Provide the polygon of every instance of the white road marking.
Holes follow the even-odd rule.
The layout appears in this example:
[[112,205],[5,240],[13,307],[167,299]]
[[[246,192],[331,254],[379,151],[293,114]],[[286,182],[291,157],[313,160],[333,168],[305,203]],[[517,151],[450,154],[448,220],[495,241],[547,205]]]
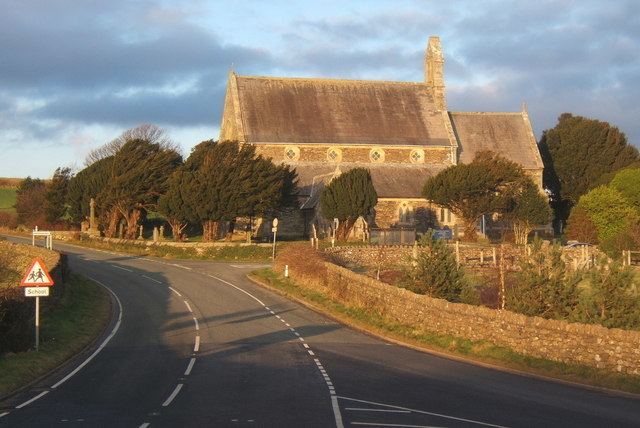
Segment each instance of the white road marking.
[[116,265],[112,265],[113,267],[129,272],[133,272],[133,270],[126,268]]
[[150,426],[150,423],[146,422],[142,424],[138,427],[141,428],[146,428]]
[[295,332],[295,329],[293,328],[289,328],[290,331]]
[[275,315],[275,312],[272,310],[268,311],[273,315]]
[[294,331],[294,334],[299,337],[301,335],[299,333]]
[[303,343],[303,346],[307,349],[309,349],[309,345],[305,343]]
[[173,401],[180,391],[184,385],[181,383],[176,386],[176,387],[169,397],[163,402],[162,406],[165,407],[169,406],[171,403]]
[[26,406],[39,399],[45,395],[49,393],[49,391],[44,391],[32,398],[15,407],[16,409],[20,409]]
[[199,325],[198,321],[196,317],[193,317],[193,319],[195,326],[195,330],[199,330]]
[[265,308],[264,306],[265,310],[269,311],[271,309],[269,307],[265,306]]
[[119,310],[118,319],[111,332],[100,345],[92,354],[70,373],[51,387],[51,389],[55,389],[68,380],[78,372],[92,360],[108,343],[116,334],[121,324],[123,313],[123,308],[119,298],[117,296],[111,289],[104,284],[97,280],[91,277],[87,277],[91,280],[95,282],[105,288],[116,300]]
[[140,275],[143,277],[159,284],[162,284],[162,282],[160,281],[143,274],[144,275]]
[[287,325],[288,325],[284,319],[280,318],[280,321],[286,324]]
[[288,327],[290,327],[290,324],[285,322],[285,325]]
[[309,355],[314,356],[315,356],[314,352],[312,350],[308,350]]
[[199,351],[200,343],[200,336],[199,335],[195,337],[194,352],[198,352]]
[[235,285],[231,283],[213,275],[207,275],[210,277],[230,286],[247,295],[256,301],[262,306],[266,308],[266,304],[256,297],[250,293]]
[[336,394],[331,396],[332,407],[337,428],[344,428],[344,427],[338,402]]
[[411,413],[411,411],[405,410],[385,409],[364,408],[360,408],[346,407],[345,410],[354,411],[368,411],[375,412],[396,413]]
[[191,358],[186,370],[185,369],[184,375],[186,376],[190,375],[192,369],[197,358],[193,357]]
[[1,414],[0,413],[0,418],[1,418],[9,414],[9,412],[5,412]]
[[276,318],[280,319],[282,318],[278,315],[275,315]]
[[169,285],[169,289],[179,296],[182,297],[182,294],[174,288],[170,286]]
[[499,425],[492,424],[474,420],[456,417],[437,413],[430,412],[407,408],[399,406],[392,405],[374,402],[352,398],[341,396],[339,398],[346,400],[362,403],[386,407],[394,409],[407,410],[412,412],[435,416],[447,419],[455,420],[479,425],[500,428],[506,428],[506,427]]
[[189,312],[193,312],[193,311],[190,305],[187,300],[184,300],[184,302],[186,306],[189,311]]
[[185,266],[173,263],[169,264],[169,265],[183,269],[191,271],[192,270],[193,270],[192,268]]
[[299,337],[299,339],[301,342],[305,342],[305,339],[303,337]]

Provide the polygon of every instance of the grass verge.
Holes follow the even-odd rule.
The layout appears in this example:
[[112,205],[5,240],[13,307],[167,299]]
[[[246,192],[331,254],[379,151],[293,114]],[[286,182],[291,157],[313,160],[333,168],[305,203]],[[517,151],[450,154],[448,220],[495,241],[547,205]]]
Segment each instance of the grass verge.
[[639,394],[640,390],[640,376],[623,375],[586,366],[563,363],[524,355],[507,348],[498,346],[485,341],[474,341],[457,337],[426,332],[414,326],[403,324],[374,312],[340,302],[319,291],[301,286],[290,279],[281,276],[267,268],[251,272],[250,277],[285,296],[290,297],[324,313],[343,323],[360,330],[417,348],[485,364],[556,379]]
[[18,353],[10,353],[0,356],[0,396],[10,393],[53,370],[81,351],[98,337],[104,329],[110,318],[110,300],[106,291],[95,283],[83,277],[72,274],[66,286],[66,291],[59,304],[49,312],[42,315],[41,322],[41,339],[39,351],[31,350]]
[[[66,241],[67,243],[90,248],[100,249],[134,255],[159,257],[164,258],[184,259],[207,260],[231,261],[266,262],[271,259],[272,251],[271,247],[252,245],[248,246],[231,244],[230,245],[200,248],[192,247],[187,248],[157,245],[148,246],[124,243],[117,243],[86,239],[72,240]],[[282,248],[286,243],[278,244],[278,248]]]

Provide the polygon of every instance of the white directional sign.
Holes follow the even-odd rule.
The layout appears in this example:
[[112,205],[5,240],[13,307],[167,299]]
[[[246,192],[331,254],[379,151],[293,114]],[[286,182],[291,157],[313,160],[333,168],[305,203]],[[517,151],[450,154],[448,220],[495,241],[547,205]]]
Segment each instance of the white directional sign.
[[49,296],[49,287],[25,287],[25,296],[28,297],[45,297]]

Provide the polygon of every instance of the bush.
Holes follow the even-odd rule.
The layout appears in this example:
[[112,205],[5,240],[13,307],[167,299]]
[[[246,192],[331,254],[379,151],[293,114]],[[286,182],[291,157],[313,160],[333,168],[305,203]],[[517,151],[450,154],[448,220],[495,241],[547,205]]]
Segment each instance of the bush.
[[13,214],[8,212],[4,212],[0,211],[0,227],[3,227],[12,229],[16,227],[17,225],[17,219],[16,215]]
[[433,232],[429,232],[420,238],[416,259],[412,262],[412,266],[406,273],[405,287],[418,294],[425,294],[437,298],[442,298],[454,302],[458,302],[462,300],[461,294],[467,285],[465,279],[463,269],[457,265],[454,251],[450,249],[445,241],[434,237]]
[[524,259],[520,265],[521,270],[515,275],[516,280],[506,293],[506,308],[529,316],[539,316],[554,319],[569,319],[577,305],[578,293],[578,287],[581,277],[577,274],[569,272],[565,263],[562,259],[562,251],[558,244],[544,248],[541,239],[536,239],[533,243],[530,257]]
[[327,275],[327,270],[325,265],[326,259],[325,255],[316,250],[308,244],[302,243],[293,243],[288,245],[277,254],[274,266],[274,270],[279,273],[284,274],[286,264],[289,268],[289,275],[296,280],[305,281],[314,285],[325,286],[325,282]]
[[630,202],[618,190],[604,186],[600,186],[581,197],[577,207],[584,209],[595,226],[598,232],[598,238],[600,242],[604,242],[629,229],[638,219],[638,214],[633,208]]
[[594,244],[598,244],[598,232],[595,225],[584,208],[579,205],[572,210],[568,220],[568,225],[566,231],[566,235],[568,239]]

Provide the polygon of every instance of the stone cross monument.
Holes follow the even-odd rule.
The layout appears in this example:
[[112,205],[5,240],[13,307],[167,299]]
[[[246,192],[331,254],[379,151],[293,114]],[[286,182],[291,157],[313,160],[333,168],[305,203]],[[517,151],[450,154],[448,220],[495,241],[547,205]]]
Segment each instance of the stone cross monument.
[[95,207],[96,203],[94,198],[90,198],[90,211],[89,224],[89,228],[87,231],[88,235],[93,237],[96,236],[100,236],[100,234],[99,230],[97,226],[97,222],[95,214]]

